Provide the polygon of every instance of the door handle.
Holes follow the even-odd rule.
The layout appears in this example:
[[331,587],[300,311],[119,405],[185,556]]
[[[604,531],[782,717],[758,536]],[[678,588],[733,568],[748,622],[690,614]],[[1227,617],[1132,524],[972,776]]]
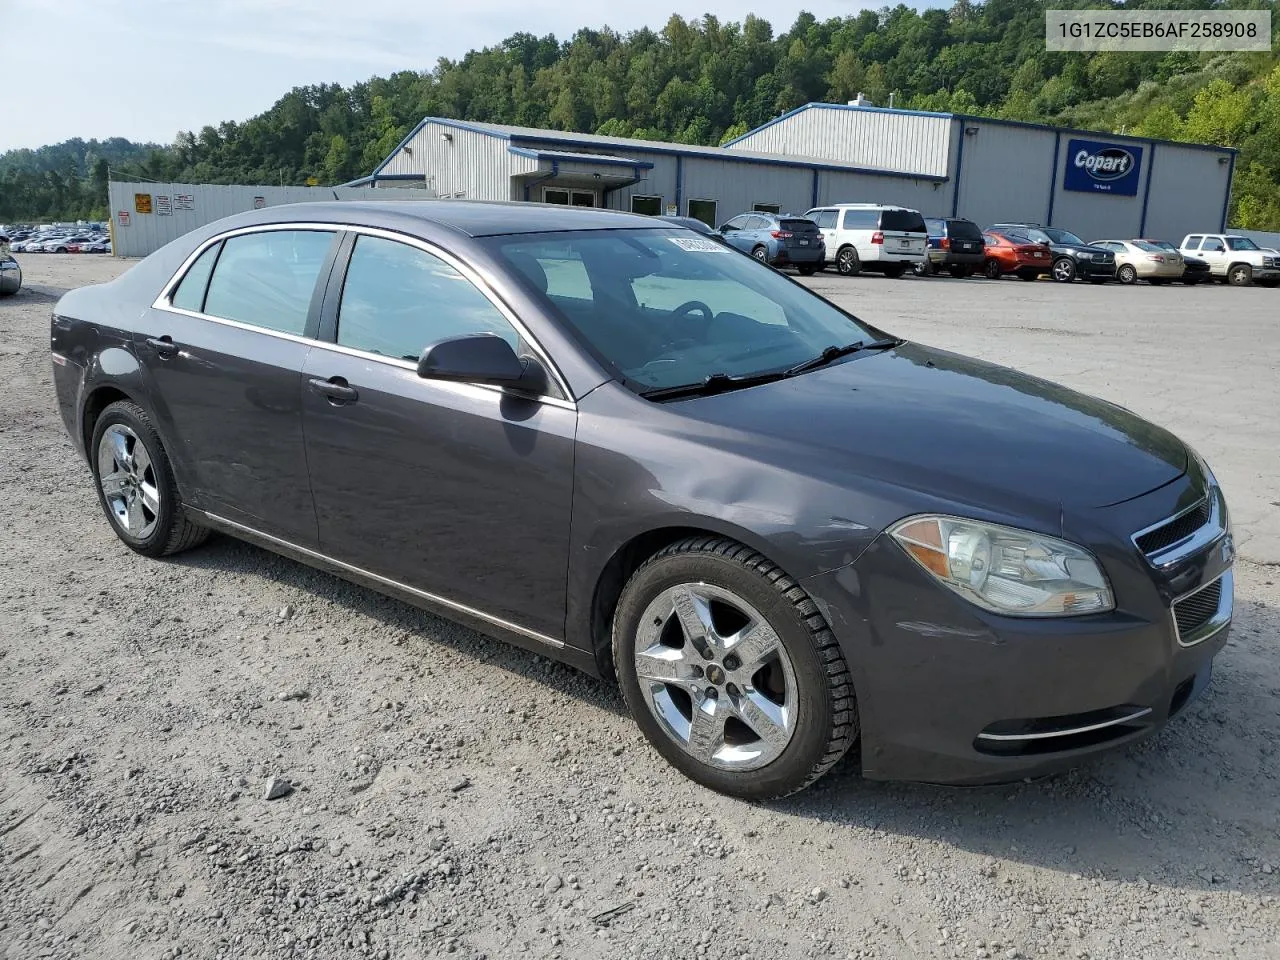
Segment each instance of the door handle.
[[170,359],[178,354],[178,348],[169,335],[164,335],[157,338],[147,338],[146,343],[154,349],[160,359],[165,360]]
[[357,390],[349,385],[344,378],[335,376],[329,379],[311,378],[308,382],[310,387],[313,391],[326,397],[333,403],[339,405],[356,401],[359,395]]

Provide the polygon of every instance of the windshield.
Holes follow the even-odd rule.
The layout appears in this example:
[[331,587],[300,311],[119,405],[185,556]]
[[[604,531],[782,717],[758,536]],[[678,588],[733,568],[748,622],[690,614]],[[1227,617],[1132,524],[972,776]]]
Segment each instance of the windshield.
[[1080,238],[1068,231],[1057,228],[1044,228],[1033,233],[1033,238],[1036,232],[1045,235],[1042,237],[1034,237],[1041,242],[1048,242],[1061,244],[1078,245],[1086,245]]
[[1228,248],[1234,250],[1255,251],[1261,249],[1251,240],[1244,237],[1226,237]]
[[638,391],[697,383],[717,374],[738,378],[784,370],[821,354],[827,347],[877,339],[881,334],[766,266],[718,242],[683,232],[644,229],[579,231],[501,236],[488,241],[490,248],[533,285],[580,340]]

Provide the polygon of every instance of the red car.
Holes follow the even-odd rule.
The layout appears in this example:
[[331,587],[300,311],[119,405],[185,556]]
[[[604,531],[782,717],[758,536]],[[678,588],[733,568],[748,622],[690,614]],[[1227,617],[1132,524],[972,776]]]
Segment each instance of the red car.
[[1008,274],[1015,274],[1023,280],[1033,280],[1050,272],[1052,264],[1052,253],[1047,245],[1034,242],[1023,236],[988,231],[983,234],[985,247],[984,275],[990,279],[997,279]]

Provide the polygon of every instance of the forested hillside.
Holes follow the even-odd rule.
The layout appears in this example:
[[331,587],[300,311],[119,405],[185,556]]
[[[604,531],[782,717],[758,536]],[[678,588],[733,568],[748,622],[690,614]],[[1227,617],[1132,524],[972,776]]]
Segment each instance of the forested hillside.
[[[1276,53],[1187,54],[1047,53],[1044,49],[1044,0],[959,0],[950,9],[916,10],[903,6],[822,21],[802,12],[788,31],[775,35],[768,23],[752,16],[740,24],[672,17],[664,28],[620,35],[608,29],[582,29],[569,41],[516,33],[501,44],[416,72],[403,72],[345,88],[336,84],[295,88],[259,117],[181,133],[168,148],[133,147],[133,154],[108,158],[115,175],[206,182],[341,182],[370,172],[422,116],[435,115],[695,143],[719,143],[807,101],[845,101],[862,92],[877,104],[948,110],[1240,147],[1231,220],[1235,226],[1280,230],[1280,65]],[[0,156],[0,221],[83,211],[86,197],[104,204],[99,167],[61,159],[69,144]],[[1268,6],[1280,27],[1280,3],[1242,0],[1226,3],[1164,1],[1115,4],[1132,7]],[[21,173],[45,151],[53,151],[40,179]],[[1054,8],[1085,5],[1054,0]]]

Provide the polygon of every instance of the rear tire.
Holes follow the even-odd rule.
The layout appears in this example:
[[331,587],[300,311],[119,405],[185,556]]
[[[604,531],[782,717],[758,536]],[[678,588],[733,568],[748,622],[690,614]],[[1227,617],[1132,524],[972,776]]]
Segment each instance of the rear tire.
[[988,259],[984,265],[984,276],[988,279],[993,280],[997,280],[1001,278],[1003,272],[1000,263],[994,259]]
[[149,557],[161,557],[197,546],[208,538],[210,531],[190,521],[184,513],[171,466],[159,437],[146,412],[134,402],[123,400],[108,405],[95,423],[89,452],[90,465],[101,506],[117,536],[132,550]]
[[883,271],[884,275],[891,279],[900,279],[906,272],[905,266],[899,265],[886,266]]
[[841,275],[850,276],[858,275],[861,271],[861,263],[856,248],[852,246],[844,246],[838,251],[836,259],[837,270]]
[[826,773],[857,740],[859,725],[851,675],[838,643],[812,600],[799,584],[761,555],[740,543],[714,536],[694,536],[667,547],[638,568],[624,588],[613,619],[612,652],[623,695],[638,726],[657,751],[690,779],[722,793],[750,800],[767,800],[798,792]]
[[764,246],[758,246],[752,250],[751,255],[753,258],[763,263],[768,264],[769,262],[768,251]]

